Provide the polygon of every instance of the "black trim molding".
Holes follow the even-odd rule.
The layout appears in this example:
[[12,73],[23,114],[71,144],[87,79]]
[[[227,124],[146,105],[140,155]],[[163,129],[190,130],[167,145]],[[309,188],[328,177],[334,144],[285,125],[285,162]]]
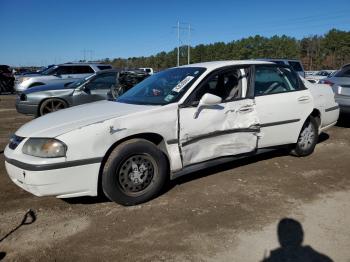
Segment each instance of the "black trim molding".
[[272,122],[259,125],[263,128],[264,127],[268,127],[272,126],[281,125],[293,123],[298,122],[301,120],[299,119],[293,119],[284,121]]
[[325,109],[325,112],[327,112],[339,109],[339,106],[335,106],[327,109]]
[[29,171],[42,171],[58,169],[73,167],[77,166],[93,164],[102,162],[102,157],[100,158],[94,158],[86,159],[71,161],[56,163],[39,165],[24,163],[14,159],[12,159],[5,157],[5,161],[19,168]]
[[242,128],[226,130],[212,132],[207,134],[200,135],[192,138],[186,141],[181,144],[182,146],[186,146],[193,143],[197,142],[200,140],[209,138],[222,135],[234,133],[244,133],[249,132],[247,133],[255,132],[259,132],[261,128],[257,127],[255,128],[251,127],[253,128]]
[[172,140],[168,140],[167,143],[168,144],[178,144],[178,139],[170,139]]

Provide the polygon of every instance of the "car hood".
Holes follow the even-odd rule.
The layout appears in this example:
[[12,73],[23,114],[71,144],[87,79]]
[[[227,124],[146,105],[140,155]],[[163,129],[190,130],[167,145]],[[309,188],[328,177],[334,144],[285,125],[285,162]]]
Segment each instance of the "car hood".
[[24,91],[23,93],[28,94],[36,92],[46,91],[61,90],[65,89],[66,90],[71,89],[67,87],[66,88],[66,83],[54,83],[56,84],[43,85],[35,87],[30,88]]
[[99,101],[58,111],[53,113],[48,114],[33,120],[30,122],[22,126],[15,134],[22,137],[55,137],[60,135],[85,126],[121,116],[152,109],[160,106],[139,105],[129,104],[110,101]]

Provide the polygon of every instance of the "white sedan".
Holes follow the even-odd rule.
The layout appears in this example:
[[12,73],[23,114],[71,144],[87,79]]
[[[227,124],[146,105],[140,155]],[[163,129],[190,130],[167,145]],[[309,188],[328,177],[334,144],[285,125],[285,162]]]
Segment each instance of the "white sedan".
[[84,196],[96,196],[103,191],[108,198],[123,205],[133,205],[147,201],[159,194],[166,181],[189,173],[194,170],[238,158],[255,154],[284,145],[288,146],[293,154],[299,156],[306,156],[312,153],[318,140],[319,133],[335,124],[339,114],[339,108],[334,99],[333,91],[329,86],[314,85],[301,78],[288,67],[268,62],[249,61],[225,61],[194,64],[170,69],[157,73],[143,81],[114,101],[102,101],[62,110],[36,119],[22,126],[12,138],[4,153],[6,169],[13,182],[22,188],[38,196],[52,195],[61,198]]

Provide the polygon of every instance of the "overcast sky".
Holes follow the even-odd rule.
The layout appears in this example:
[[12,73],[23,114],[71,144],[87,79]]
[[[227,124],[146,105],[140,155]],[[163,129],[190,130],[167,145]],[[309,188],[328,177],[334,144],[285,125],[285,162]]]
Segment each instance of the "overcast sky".
[[[203,0],[171,1],[164,0],[132,1],[113,1],[101,0],[97,1],[69,0],[29,0],[25,1],[11,0],[0,0],[0,22],[1,26],[0,41],[0,64],[7,64],[15,66],[24,65],[46,65],[83,59],[85,52],[85,58],[92,59],[140,56],[146,56],[173,49],[177,44],[177,35],[175,27],[179,19],[182,27],[187,28],[189,22],[193,29],[191,37],[191,45],[210,43],[221,41],[227,42],[257,34],[265,36],[280,35],[284,34],[298,38],[314,34],[323,34],[332,28],[350,31],[350,0],[305,1],[257,0],[243,1],[223,0],[207,1]],[[183,44],[187,44],[189,33],[185,30],[181,30],[181,39]]]

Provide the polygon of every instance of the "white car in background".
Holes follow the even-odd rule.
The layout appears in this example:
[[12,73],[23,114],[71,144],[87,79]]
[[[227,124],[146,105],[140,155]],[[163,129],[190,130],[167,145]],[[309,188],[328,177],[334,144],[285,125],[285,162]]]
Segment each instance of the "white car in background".
[[312,83],[320,83],[320,81],[327,78],[337,70],[322,70],[320,71],[316,71],[315,73],[306,76],[306,80],[307,80]]
[[149,77],[125,93],[116,101],[102,101],[66,109],[43,116],[26,124],[16,131],[4,153],[6,169],[13,182],[22,188],[38,196],[52,195],[61,198],[84,196],[97,196],[100,187],[108,198],[123,205],[132,205],[148,201],[160,193],[166,181],[187,174],[191,171],[230,160],[252,155],[284,145],[289,146],[293,155],[306,156],[312,153],[318,140],[319,133],[335,124],[338,118],[339,110],[331,88],[327,85],[321,88],[302,79],[288,67],[268,62],[246,60],[248,61],[224,61],[195,64],[168,69]]

